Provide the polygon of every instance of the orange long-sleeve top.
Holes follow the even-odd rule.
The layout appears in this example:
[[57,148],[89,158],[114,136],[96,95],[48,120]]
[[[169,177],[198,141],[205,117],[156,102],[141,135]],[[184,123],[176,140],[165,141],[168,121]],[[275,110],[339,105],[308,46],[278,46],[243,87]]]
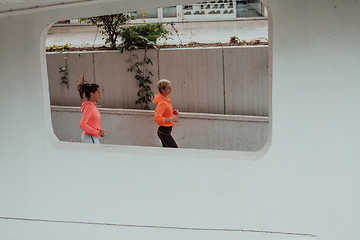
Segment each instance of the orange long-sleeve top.
[[154,98],[153,103],[157,105],[156,106],[154,120],[159,126],[163,126],[168,127],[173,126],[176,124],[173,122],[165,122],[165,118],[171,118],[174,116],[173,112],[173,108],[170,103],[172,101],[169,98],[164,96],[160,93],[155,95],[154,94]]
[[101,123],[100,121],[101,115],[96,105],[96,103],[92,103],[91,101],[84,101],[82,104],[81,109],[83,116],[81,120],[79,125],[82,130],[84,130],[83,134],[91,136],[98,137],[99,137],[99,132],[101,128]]

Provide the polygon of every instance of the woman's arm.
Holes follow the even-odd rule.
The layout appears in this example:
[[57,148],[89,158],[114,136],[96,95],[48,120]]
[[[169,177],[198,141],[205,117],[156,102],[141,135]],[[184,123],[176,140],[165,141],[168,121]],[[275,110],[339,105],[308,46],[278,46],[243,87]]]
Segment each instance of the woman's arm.
[[179,121],[178,116],[173,115],[175,116],[171,118],[165,118],[165,122],[178,122]]
[[84,109],[83,116],[80,122],[79,127],[86,132],[87,132],[93,135],[98,135],[100,131],[99,130],[99,129],[94,128],[89,125],[88,126],[88,121],[91,116],[92,112],[92,109],[89,107],[87,107]]
[[160,126],[166,122],[178,122],[178,116],[174,116],[171,118],[167,118],[163,117],[163,114],[166,110],[166,104],[164,103],[158,103],[156,107],[155,112],[154,121]]

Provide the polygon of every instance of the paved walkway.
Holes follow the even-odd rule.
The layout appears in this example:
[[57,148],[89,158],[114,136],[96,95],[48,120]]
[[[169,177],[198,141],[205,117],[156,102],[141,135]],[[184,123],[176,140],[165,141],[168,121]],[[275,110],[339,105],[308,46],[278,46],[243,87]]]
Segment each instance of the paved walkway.
[[[258,39],[265,42],[268,37],[268,20],[239,20],[237,21],[200,22],[195,22],[175,23],[175,27],[178,31],[182,43],[197,42],[205,43],[216,42],[222,42],[224,43],[229,42],[231,36],[237,36],[239,39],[248,41]],[[74,47],[89,46],[99,46],[104,45],[103,35],[100,34],[95,26],[81,25],[55,25],[49,30],[45,46],[70,44]],[[175,35],[172,36],[175,40],[166,40],[167,44],[179,44],[180,42],[174,31],[170,25],[165,27]],[[162,40],[157,42],[161,44],[166,41]]]

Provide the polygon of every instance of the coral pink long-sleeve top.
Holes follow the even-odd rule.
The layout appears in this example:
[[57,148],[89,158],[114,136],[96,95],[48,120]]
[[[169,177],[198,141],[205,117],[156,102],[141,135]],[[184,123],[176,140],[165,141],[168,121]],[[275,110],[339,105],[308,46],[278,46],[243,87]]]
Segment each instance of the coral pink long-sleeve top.
[[100,122],[101,115],[96,105],[96,103],[92,103],[92,102],[87,100],[82,103],[81,110],[83,114],[83,116],[81,120],[79,125],[82,130],[84,130],[83,134],[91,136],[98,137],[99,137],[99,132],[101,128],[101,120]]

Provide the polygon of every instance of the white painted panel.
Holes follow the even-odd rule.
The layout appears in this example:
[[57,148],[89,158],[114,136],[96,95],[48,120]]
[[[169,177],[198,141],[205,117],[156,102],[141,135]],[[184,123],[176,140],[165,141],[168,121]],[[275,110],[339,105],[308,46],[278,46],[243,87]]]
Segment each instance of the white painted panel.
[[[0,41],[0,101],[0,123],[2,127],[0,167],[0,210],[2,217],[0,221],[0,239],[56,240],[85,238],[89,240],[122,238],[135,239],[210,240],[221,239],[278,240],[304,238],[335,240],[359,240],[360,202],[359,161],[360,149],[358,145],[360,115],[357,110],[360,102],[359,62],[360,50],[358,46],[360,37],[359,20],[360,2],[344,0],[267,0],[270,17],[270,46],[273,62],[272,110],[270,123],[272,127],[271,148],[268,141],[264,151],[257,152],[205,150],[103,145],[96,146],[58,141],[52,132],[44,45],[46,35],[42,34],[43,29],[55,19],[69,19],[80,14],[91,16],[135,7],[159,7],[166,2],[153,0],[143,1],[133,0],[98,4],[90,1],[79,7],[59,6],[56,11],[36,10],[36,14],[0,18]],[[22,220],[17,218],[47,219],[55,221],[47,222]],[[165,3],[183,4],[187,1],[169,1]],[[89,222],[93,225],[74,223],[77,221]],[[100,226],[93,223],[105,223]]]
[[[94,58],[96,82],[98,84],[102,87],[102,96],[99,102],[99,104],[109,108],[124,108],[141,109],[141,105],[134,103],[138,98],[137,93],[139,90],[138,83],[135,77],[135,72],[128,72],[127,69],[133,64],[127,61],[131,58],[133,62],[141,61],[144,57],[144,50],[139,51],[127,51],[122,54],[118,51],[112,51],[105,54],[100,52],[94,53]],[[156,50],[147,50],[147,54],[146,56],[151,58],[154,65],[147,65],[149,71],[151,71],[153,75],[151,78],[155,83],[151,86],[154,92],[158,77],[157,64],[157,54]],[[154,105],[150,102],[149,106],[154,110]],[[130,57],[135,54],[139,57],[138,58]],[[139,70],[145,71],[144,67]]]
[[[94,73],[94,54],[90,52],[83,52],[79,53],[73,52],[71,53],[65,52],[61,53],[51,53],[47,54],[47,67],[49,79],[50,99],[52,104],[66,106],[81,105],[81,99],[77,90],[77,80],[80,75],[84,75],[85,80],[92,84],[95,80]],[[61,77],[64,77],[64,73],[67,73],[67,77],[69,89],[66,85],[60,83],[62,82]],[[66,72],[60,73],[59,70],[60,67],[66,67]]]
[[[223,150],[250,151],[259,151],[265,144],[267,140],[269,123],[268,118],[221,115],[180,113],[180,122],[173,127],[172,134],[179,147],[184,148]],[[154,115],[154,111],[147,111],[115,109],[104,109],[100,108],[102,127],[106,131],[105,138],[99,138],[102,144],[108,144],[161,147],[161,143],[157,136],[157,126],[153,119]],[[81,137],[82,131],[79,127],[79,123],[82,116],[78,107],[60,107],[52,106],[52,121],[55,134],[61,141],[70,141],[81,142]]]
[[160,52],[159,60],[160,78],[170,79],[173,91],[170,97],[173,101],[173,106],[181,111],[186,112],[220,113],[224,113],[224,100],[223,77],[222,50],[221,48],[206,49],[197,48],[195,49],[165,50]]
[[226,113],[231,114],[237,114],[252,115],[265,116],[269,114],[268,91],[269,91],[268,74],[268,47],[260,47],[225,48],[224,49],[224,58],[226,102]]

